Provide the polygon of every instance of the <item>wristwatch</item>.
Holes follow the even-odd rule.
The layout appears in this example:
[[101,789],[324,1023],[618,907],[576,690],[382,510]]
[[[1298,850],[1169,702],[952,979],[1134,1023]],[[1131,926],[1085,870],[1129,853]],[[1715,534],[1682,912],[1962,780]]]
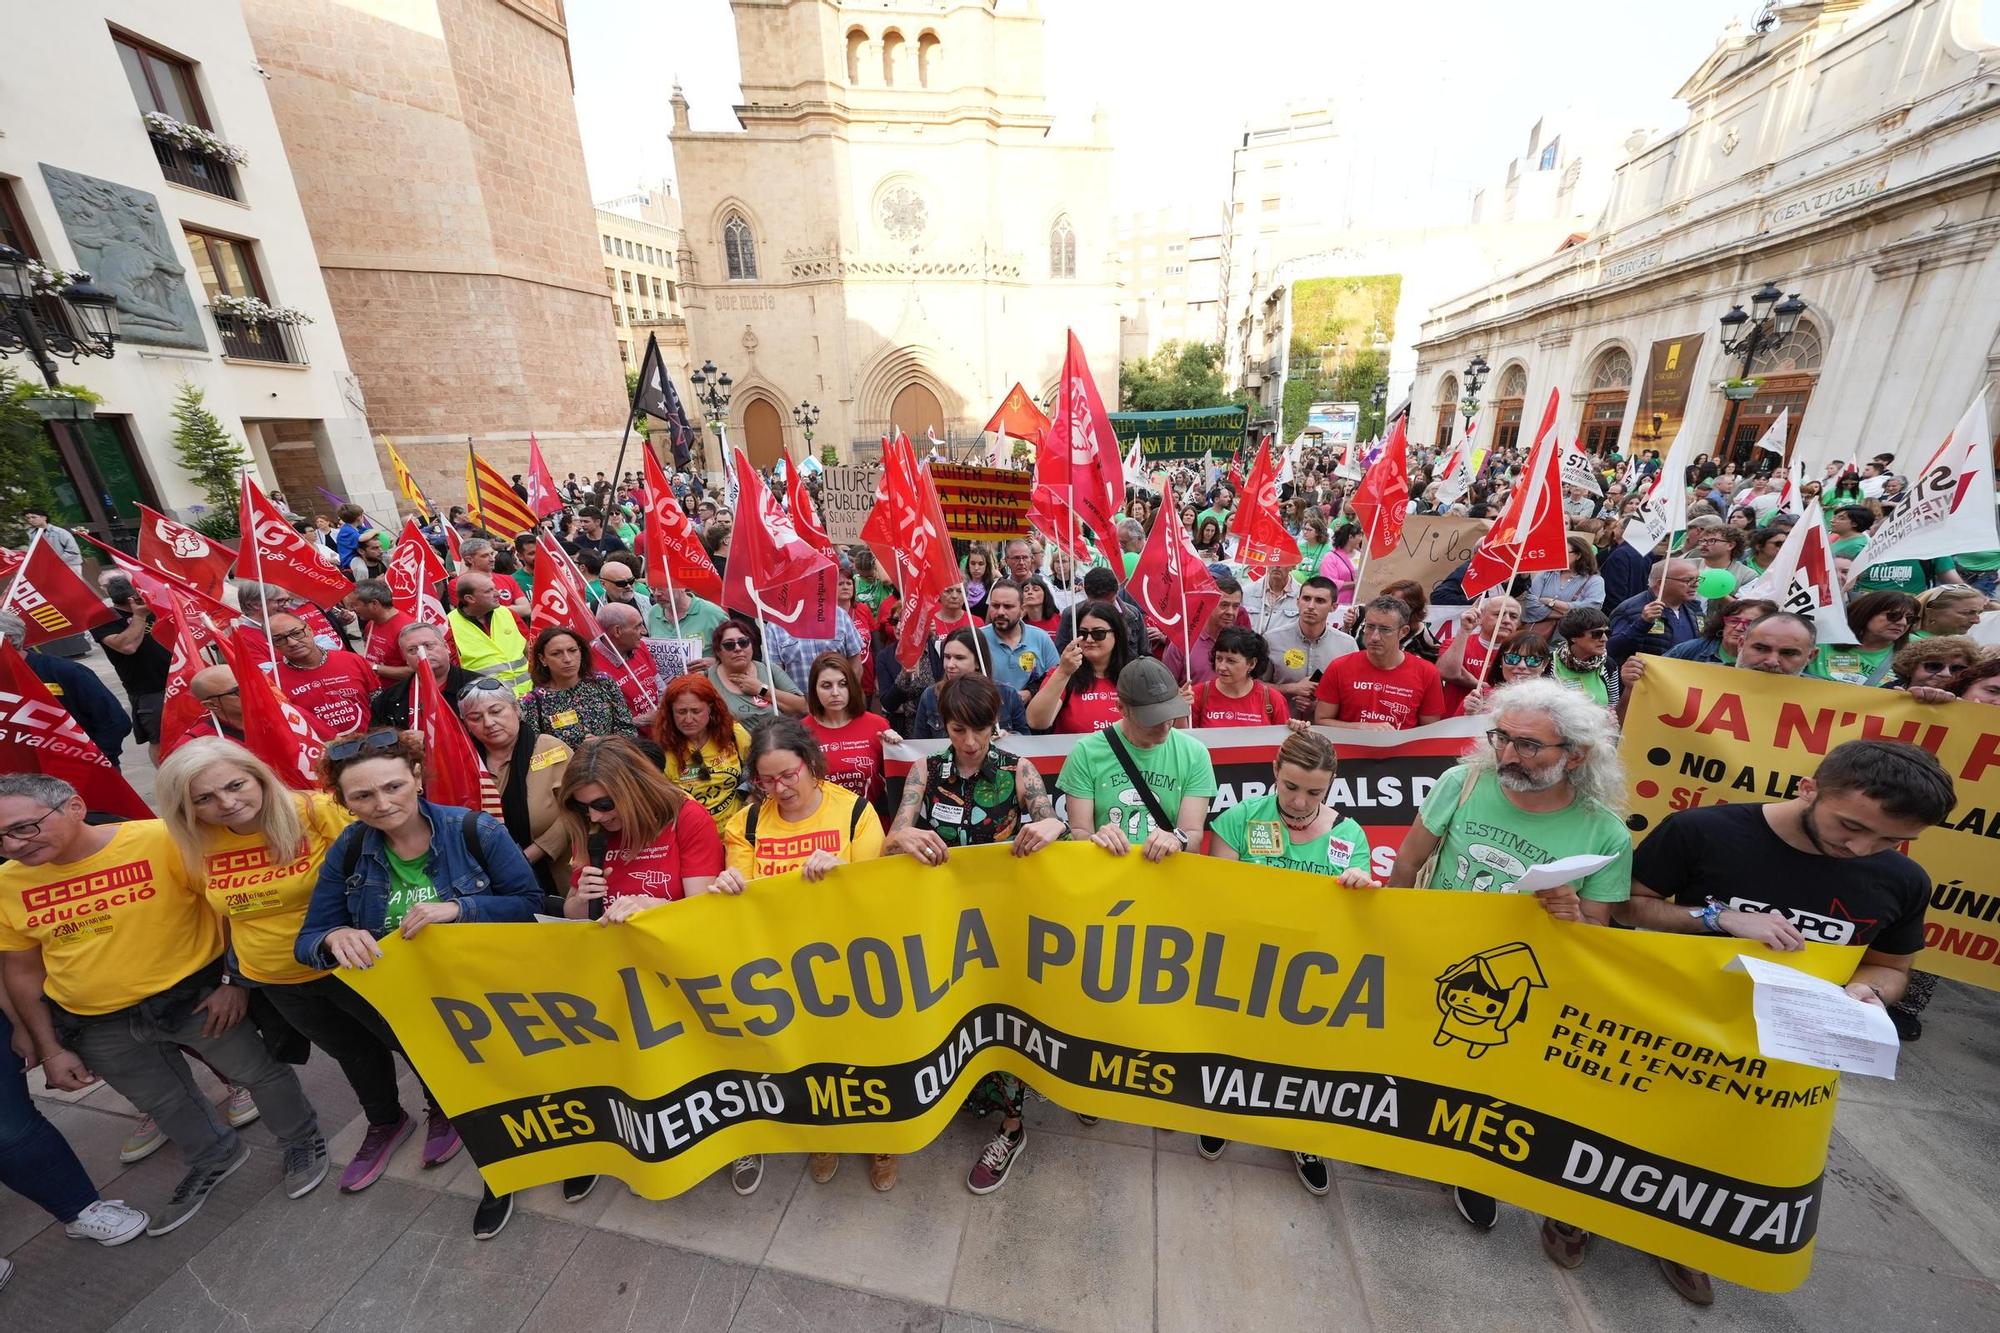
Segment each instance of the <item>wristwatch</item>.
[[1180,846],[1184,851],[1189,845],[1189,838],[1185,831],[1176,827],[1173,832]]

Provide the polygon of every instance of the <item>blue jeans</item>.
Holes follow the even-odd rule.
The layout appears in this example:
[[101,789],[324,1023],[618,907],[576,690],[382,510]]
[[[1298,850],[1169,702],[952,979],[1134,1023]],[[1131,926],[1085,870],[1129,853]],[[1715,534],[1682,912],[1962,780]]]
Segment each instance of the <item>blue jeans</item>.
[[1961,572],[1970,584],[1991,599],[1996,596],[1996,589],[2000,589],[2000,570],[1968,573]]
[[86,1171],[60,1132],[44,1117],[30,1096],[21,1060],[10,1048],[12,1029],[4,1014],[0,1014],[0,1184],[27,1198],[66,1224],[100,1198]]

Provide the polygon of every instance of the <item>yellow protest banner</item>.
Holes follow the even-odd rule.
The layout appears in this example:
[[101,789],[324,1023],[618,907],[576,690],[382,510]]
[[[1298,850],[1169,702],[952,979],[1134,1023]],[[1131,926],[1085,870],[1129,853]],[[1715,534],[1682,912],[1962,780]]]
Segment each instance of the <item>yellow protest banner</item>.
[[1937,757],[1954,780],[1958,804],[1945,821],[1905,849],[1931,876],[1932,890],[1919,969],[1989,989],[2000,989],[2000,901],[1988,858],[2000,843],[2000,708],[1974,703],[1922,704],[1899,691],[1650,657],[1627,714],[1621,752],[1629,775],[1631,822],[1637,838],[1675,810],[1722,803],[1788,799],[1834,745],[1861,737],[1919,744]]
[[[1838,1075],[1759,1056],[1745,975],[1723,971],[1738,942],[1556,923],[1528,896],[1342,889],[1328,879],[1179,854],[1158,865],[1079,844],[1016,859],[1005,846],[956,851],[937,869],[894,858],[839,869],[817,886],[790,876],[753,883],[743,895],[667,904],[626,924],[439,925],[406,942],[392,937],[375,969],[340,973],[384,1012],[496,1191],[604,1172],[655,1198],[676,1193],[746,1153],[917,1151],[939,1134],[982,1073],[1007,1069],[1062,1105],[1105,1117],[1303,1151],[1467,1186],[1753,1287],[1789,1290],[1809,1272]],[[1786,959],[1827,978],[1849,976],[1859,951],[1818,946]]]

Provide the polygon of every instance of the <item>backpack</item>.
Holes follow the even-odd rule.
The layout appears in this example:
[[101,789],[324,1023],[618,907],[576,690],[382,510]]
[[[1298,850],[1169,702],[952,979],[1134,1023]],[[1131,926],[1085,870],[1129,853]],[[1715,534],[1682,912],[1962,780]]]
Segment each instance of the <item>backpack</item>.
[[[467,810],[460,822],[460,828],[465,847],[472,860],[491,878],[491,871],[484,858],[477,831],[477,816],[479,812]],[[352,877],[358,868],[364,838],[358,835],[348,846],[343,856],[342,873],[344,879]]]

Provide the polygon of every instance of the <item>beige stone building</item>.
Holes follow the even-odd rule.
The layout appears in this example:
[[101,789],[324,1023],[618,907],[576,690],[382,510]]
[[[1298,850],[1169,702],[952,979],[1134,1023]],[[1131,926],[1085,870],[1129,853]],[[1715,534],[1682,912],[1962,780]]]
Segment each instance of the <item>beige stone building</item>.
[[505,474],[523,470],[531,430],[557,473],[611,468],[624,412],[621,370],[573,101],[562,0],[244,0],[243,8],[369,421],[394,443],[438,503],[461,503],[467,437]]
[[[1894,451],[1902,468],[1920,466],[1977,392],[2000,379],[2000,37],[1983,0],[1817,0],[1774,7],[1765,26],[1730,31],[1678,90],[1688,121],[1674,132],[1629,143],[1602,217],[1582,243],[1436,304],[1419,340],[1412,438],[1441,445],[1461,430],[1462,370],[1476,353],[1492,368],[1476,418],[1481,439],[1499,438],[1497,423],[1560,388],[1565,404],[1558,430],[1594,451],[1667,450],[1679,430],[1694,434],[1693,452],[1745,458],[1780,411],[1789,411],[1791,446],[1811,467]],[[1731,306],[1761,314],[1752,294],[1767,283],[1806,304],[1793,329],[1757,350],[1750,366],[1720,346]],[[1733,404],[1723,391],[1726,379],[1755,380],[1755,395]]]
[[734,0],[743,96],[733,132],[691,130],[686,100],[675,94],[672,137],[686,236],[679,266],[693,360],[711,360],[735,379],[731,432],[761,464],[801,447],[791,408],[805,400],[822,408],[815,443],[870,456],[891,426],[968,445],[1015,380],[1045,396],[1059,379],[1067,328],[1076,330],[1106,400],[1115,400],[1120,331],[1108,200],[1110,146],[1101,121],[1087,143],[1054,142],[1043,92],[1043,22],[1034,0],[843,2],[828,0]]
[[658,334],[663,348],[675,342],[681,355],[671,363],[684,366],[687,341],[676,265],[682,237],[678,202],[665,183],[597,204],[596,215],[606,287],[611,296],[620,361],[636,371],[650,332]]
[[1168,343],[1218,342],[1221,319],[1221,260],[1225,211],[1219,199],[1202,206],[1162,208],[1121,216],[1115,221],[1116,260],[1121,291],[1121,360],[1148,358]]

